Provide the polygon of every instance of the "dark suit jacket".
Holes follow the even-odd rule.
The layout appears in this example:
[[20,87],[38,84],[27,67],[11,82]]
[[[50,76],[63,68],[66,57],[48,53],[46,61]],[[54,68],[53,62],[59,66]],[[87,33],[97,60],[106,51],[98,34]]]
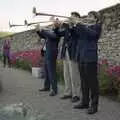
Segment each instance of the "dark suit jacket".
[[72,25],[72,27],[67,26],[64,30],[59,31],[59,34],[62,36],[64,36],[64,39],[62,47],[61,56],[62,59],[65,58],[66,50],[67,48],[70,56],[70,60],[75,60],[76,54],[76,47],[78,42],[78,38],[79,36],[75,30],[73,29],[75,29]]
[[79,24],[76,30],[76,32],[80,34],[80,36],[78,40],[79,41],[77,47],[77,53],[76,55],[78,60],[78,57],[80,61],[85,62],[97,62],[98,58],[97,49],[98,51],[98,45],[97,45],[99,37],[100,37],[101,31],[101,26],[100,24],[96,24],[88,26]]
[[56,33],[57,31],[57,29],[52,29],[54,30],[47,30],[37,31],[37,34],[41,37],[45,39],[46,39],[46,52],[45,57],[48,59],[52,59],[57,57],[58,50],[58,46],[59,38],[58,38]]

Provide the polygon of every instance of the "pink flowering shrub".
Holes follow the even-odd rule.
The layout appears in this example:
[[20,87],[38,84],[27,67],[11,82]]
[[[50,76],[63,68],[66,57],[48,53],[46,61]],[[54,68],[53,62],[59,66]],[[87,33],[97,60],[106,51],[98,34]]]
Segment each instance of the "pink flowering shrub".
[[113,82],[111,78],[111,76],[109,76],[106,72],[106,71],[109,66],[108,60],[104,59],[102,59],[98,61],[98,75],[100,90],[100,94],[104,95],[112,92],[116,90],[114,90]]
[[33,67],[38,67],[42,66],[43,62],[43,60],[41,56],[40,50],[33,49],[35,50],[31,50],[25,51],[15,52],[11,54],[11,62],[12,66],[17,66],[15,67],[26,69],[26,70],[29,69],[29,70]]
[[109,66],[106,70],[107,75],[111,77],[112,79],[113,77],[112,81],[113,80],[114,85],[116,89],[119,89],[120,87],[120,65],[112,65],[114,66]]
[[41,60],[41,54],[39,50],[31,50],[27,51],[23,51],[17,52],[12,53],[11,58],[11,62],[13,65],[17,63],[16,62],[17,60],[22,61],[22,60],[27,62],[33,67],[40,67],[41,63],[40,64]]
[[108,60],[104,59],[106,60],[99,60],[98,67],[98,75],[100,86],[100,91],[102,94],[115,93],[113,94],[118,95],[120,90],[120,65],[116,65],[116,63],[112,64],[109,63]]

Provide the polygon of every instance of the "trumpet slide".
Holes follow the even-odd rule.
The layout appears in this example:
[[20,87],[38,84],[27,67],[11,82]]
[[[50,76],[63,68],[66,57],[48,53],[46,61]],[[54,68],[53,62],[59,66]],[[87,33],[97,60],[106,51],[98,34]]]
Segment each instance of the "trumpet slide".
[[37,15],[46,16],[51,16],[58,17],[67,18],[71,18],[69,17],[58,15],[50,14],[39,12],[38,13],[35,7],[33,7],[33,11],[32,11],[34,15],[39,16]]
[[29,26],[42,23],[48,23],[53,21],[43,21],[31,23],[28,23],[26,19],[24,22],[24,25]]
[[19,26],[25,26],[25,25],[13,24],[10,23],[10,20],[9,22],[9,28]]

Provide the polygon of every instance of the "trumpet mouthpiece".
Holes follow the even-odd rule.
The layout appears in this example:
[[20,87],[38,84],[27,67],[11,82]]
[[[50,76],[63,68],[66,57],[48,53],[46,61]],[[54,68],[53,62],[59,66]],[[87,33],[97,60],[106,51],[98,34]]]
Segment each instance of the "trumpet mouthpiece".
[[25,20],[24,23],[26,25],[28,25],[27,20]]
[[10,20],[9,22],[9,28],[11,28],[12,27],[10,23]]
[[33,11],[32,11],[35,15],[36,13],[36,7],[33,7]]

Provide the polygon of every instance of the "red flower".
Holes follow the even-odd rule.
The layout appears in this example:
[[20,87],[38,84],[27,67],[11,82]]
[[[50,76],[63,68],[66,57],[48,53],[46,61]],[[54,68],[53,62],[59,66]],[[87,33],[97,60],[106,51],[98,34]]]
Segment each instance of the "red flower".
[[13,53],[14,59],[12,59],[12,61],[13,63],[16,63],[14,62],[13,61],[15,61],[17,59],[21,59],[29,62],[31,65],[32,66],[37,67],[35,66],[39,67],[40,65],[41,55],[39,50],[31,50],[27,51],[22,51]]

